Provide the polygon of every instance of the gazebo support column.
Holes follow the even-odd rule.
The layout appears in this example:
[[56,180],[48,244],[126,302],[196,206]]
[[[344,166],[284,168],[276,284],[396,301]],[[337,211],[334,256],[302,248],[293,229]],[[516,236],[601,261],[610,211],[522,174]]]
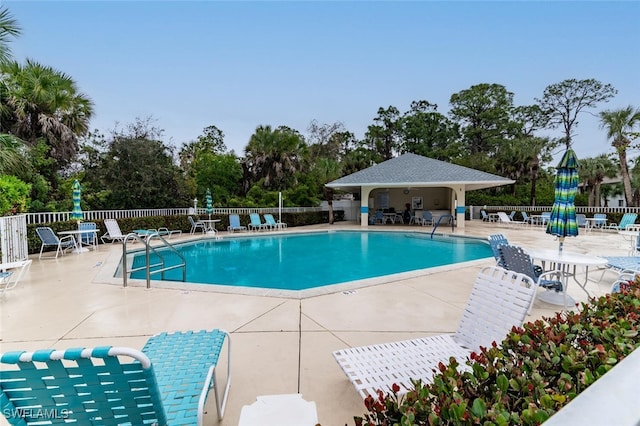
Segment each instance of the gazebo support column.
[[466,190],[465,186],[457,186],[452,188],[455,195],[452,201],[454,204],[452,207],[452,211],[454,211],[456,216],[456,220],[458,229],[465,229],[465,214],[466,210],[465,201],[465,194]]
[[369,222],[368,220],[369,214],[369,205],[368,207],[369,196],[371,192],[374,188],[370,187],[363,186],[361,189],[361,205],[360,209],[361,219],[361,227],[367,227]]

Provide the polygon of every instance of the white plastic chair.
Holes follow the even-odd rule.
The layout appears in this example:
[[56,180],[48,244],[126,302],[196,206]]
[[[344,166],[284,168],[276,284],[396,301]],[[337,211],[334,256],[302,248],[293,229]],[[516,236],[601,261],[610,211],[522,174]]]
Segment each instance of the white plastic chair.
[[0,264],[0,297],[2,297],[6,291],[15,288],[19,282],[29,269],[32,263],[31,259],[24,260],[15,262]]

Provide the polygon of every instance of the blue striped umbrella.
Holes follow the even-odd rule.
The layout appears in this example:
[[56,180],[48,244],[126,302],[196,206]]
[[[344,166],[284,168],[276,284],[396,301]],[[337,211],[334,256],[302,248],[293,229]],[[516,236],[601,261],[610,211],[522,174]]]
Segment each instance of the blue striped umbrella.
[[83,215],[81,207],[81,187],[79,181],[75,180],[72,187],[73,189],[73,210],[70,216],[71,220],[83,220]]
[[557,167],[557,172],[555,180],[555,197],[550,219],[547,224],[546,233],[559,236],[559,250],[561,252],[565,236],[578,236],[578,225],[576,219],[574,200],[577,193],[579,180],[578,175],[578,160],[575,153],[572,149],[568,149],[563,156]]
[[213,213],[213,209],[212,196],[209,188],[207,188],[206,195],[206,205],[205,212],[209,215],[209,219],[211,219],[211,214]]

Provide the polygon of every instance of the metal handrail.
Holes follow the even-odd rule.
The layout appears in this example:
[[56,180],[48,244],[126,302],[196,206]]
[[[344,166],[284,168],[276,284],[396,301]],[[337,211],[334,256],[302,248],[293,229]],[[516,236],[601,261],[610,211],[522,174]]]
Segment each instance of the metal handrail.
[[[181,267],[183,268],[183,277],[182,282],[186,281],[186,260],[183,255],[176,250],[174,246],[167,241],[157,232],[153,232],[146,235],[146,238],[142,238],[139,234],[131,233],[127,234],[123,242],[122,268],[123,280],[123,287],[127,287],[128,276],[128,272],[135,272],[141,270],[146,270],[146,288],[150,289],[151,274],[161,273],[164,280],[164,272]],[[127,244],[129,240],[140,241],[145,247],[145,264],[143,267],[133,268],[127,272]],[[181,263],[165,267],[165,260],[160,251],[150,245],[151,240],[155,237],[159,238],[162,242],[164,247],[168,248],[180,258]],[[152,251],[161,261],[152,265],[150,263],[150,254]],[[161,268],[151,272],[151,268],[158,266]]]
[[443,218],[449,218],[450,220],[452,231],[453,233],[455,224],[455,219],[453,215],[449,214],[442,214],[438,219],[431,233],[431,239],[433,239],[433,236],[438,226]]

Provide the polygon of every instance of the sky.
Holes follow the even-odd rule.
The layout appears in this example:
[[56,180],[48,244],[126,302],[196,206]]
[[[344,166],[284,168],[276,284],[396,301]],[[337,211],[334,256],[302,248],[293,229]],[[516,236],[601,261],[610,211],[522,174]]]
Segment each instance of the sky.
[[[451,95],[481,83],[498,83],[514,94],[514,105],[533,105],[547,86],[569,79],[595,79],[613,85],[619,92],[612,100],[580,115],[573,146],[579,158],[613,152],[596,116],[599,111],[640,105],[640,1],[492,1],[110,1],[0,0],[22,27],[22,35],[10,44],[14,58],[19,61],[29,58],[70,75],[95,105],[90,127],[105,132],[151,116],[156,126],[164,130],[164,141],[177,147],[196,139],[207,126],[214,125],[224,132],[226,146],[240,156],[258,125],[289,126],[306,135],[311,120],[328,124],[340,122],[361,140],[380,107],[395,106],[402,113],[409,110],[412,101],[425,100],[438,105],[438,111],[447,114]],[[540,135],[562,137],[561,128]]]

